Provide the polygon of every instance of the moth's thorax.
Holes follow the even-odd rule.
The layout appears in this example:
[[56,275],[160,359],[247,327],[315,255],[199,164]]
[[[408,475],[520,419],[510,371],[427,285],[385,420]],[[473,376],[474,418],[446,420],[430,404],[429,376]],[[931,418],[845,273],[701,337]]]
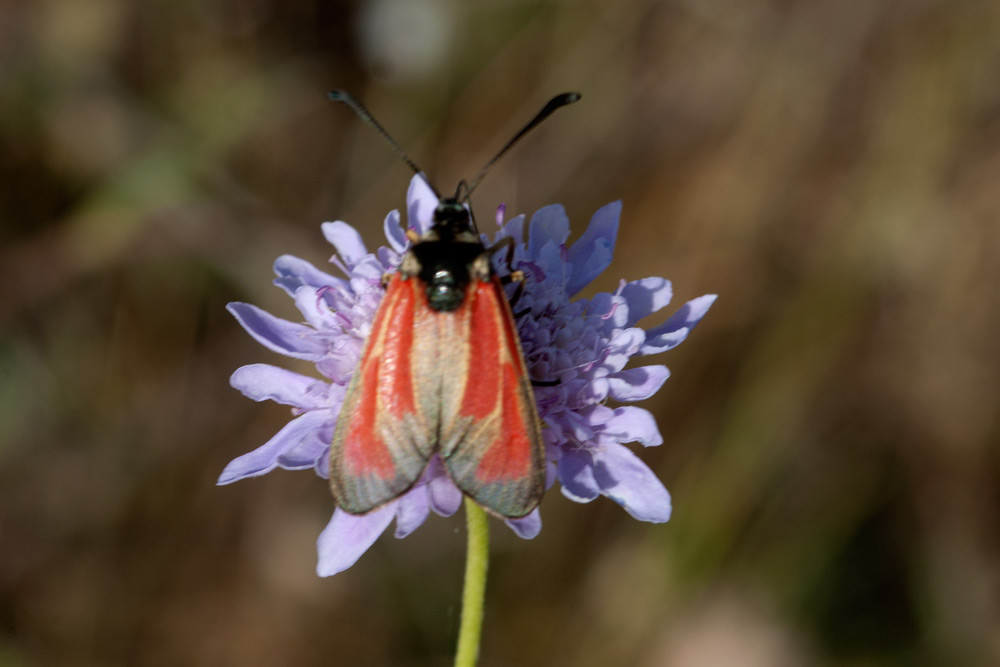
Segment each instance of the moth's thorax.
[[431,229],[418,239],[403,256],[400,271],[404,280],[415,276],[423,283],[429,307],[435,311],[447,312],[457,310],[464,302],[469,284],[474,280],[489,281],[492,276],[489,251],[485,248],[476,232],[472,229],[469,212],[456,198],[445,198],[440,201],[434,212],[434,220]]
[[429,240],[429,234],[409,248],[402,260],[400,271],[404,280],[415,276],[423,283],[429,307],[436,311],[446,312],[458,309],[464,301],[469,284],[475,280],[486,282],[493,277],[489,251],[479,242],[472,242]]

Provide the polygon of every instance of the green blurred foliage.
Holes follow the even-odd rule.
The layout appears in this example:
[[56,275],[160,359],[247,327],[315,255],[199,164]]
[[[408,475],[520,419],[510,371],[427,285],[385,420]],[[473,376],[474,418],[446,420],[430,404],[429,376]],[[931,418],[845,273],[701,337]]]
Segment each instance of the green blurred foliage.
[[721,298],[690,340],[662,358],[674,375],[648,407],[656,413],[666,445],[641,453],[674,493],[675,515],[666,525],[640,525],[606,499],[580,507],[554,493],[545,498],[542,536],[525,543],[496,525],[482,665],[985,665],[1000,662],[1000,537],[998,523],[1000,364],[1000,4],[983,0],[845,3],[690,0],[480,3],[439,0],[319,3],[260,1],[8,0],[0,15],[0,665],[447,665],[455,638],[463,546],[461,518],[435,518],[403,542],[385,535],[353,569],[327,580],[315,578],[315,540],[333,508],[325,483],[308,473],[281,473],[219,489],[213,483],[228,460],[263,443],[289,416],[279,406],[252,404],[227,386],[228,373],[246,362],[285,363],[253,342],[223,310],[228,300],[247,300],[294,319],[292,303],[270,284],[272,259],[290,252],[322,265],[331,254],[318,229],[322,220],[347,219],[376,246],[385,212],[402,206],[409,173],[367,127],[322,97],[333,86],[355,91],[442,188],[472,173],[545,99],[566,89],[585,94],[506,157],[476,193],[479,211],[505,201],[513,214],[561,201],[580,230],[594,209],[620,197],[625,207],[615,263],[594,289],[613,289],[618,278],[671,277],[678,302],[712,291]]

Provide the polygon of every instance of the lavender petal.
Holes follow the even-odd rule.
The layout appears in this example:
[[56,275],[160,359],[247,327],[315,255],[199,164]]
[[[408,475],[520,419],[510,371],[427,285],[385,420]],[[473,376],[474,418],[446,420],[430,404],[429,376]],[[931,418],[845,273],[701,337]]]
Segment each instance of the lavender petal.
[[383,225],[385,235],[392,249],[397,253],[403,253],[408,242],[404,230],[401,225],[399,210],[392,210],[386,217]]
[[407,214],[408,224],[422,234],[429,229],[433,221],[433,214],[438,204],[438,198],[423,176],[417,175],[411,179],[407,195]]
[[600,495],[601,490],[594,476],[592,454],[587,450],[574,450],[570,451],[564,451],[557,465],[562,494],[569,499],[581,503],[589,502]]
[[621,291],[621,295],[625,298],[628,304],[628,319],[625,326],[634,326],[638,321],[668,305],[672,298],[672,286],[670,281],[659,277],[651,277],[627,283]]
[[313,468],[319,464],[327,468],[329,464],[329,441],[318,436],[320,429],[308,435],[300,442],[289,450],[281,454],[277,460],[278,467],[287,470],[303,470]]
[[604,447],[595,454],[594,473],[602,493],[622,506],[630,515],[639,520],[656,523],[667,522],[671,514],[671,501],[669,493],[652,471],[633,452],[623,445],[612,444]]
[[573,266],[573,272],[566,286],[567,295],[573,296],[597,277],[610,265],[616,240],[619,220],[622,206],[621,200],[606,205],[594,213],[588,226],[584,233],[568,250],[568,262]]
[[703,317],[716,299],[718,295],[706,295],[689,301],[667,320],[663,324],[648,330],[645,343],[638,352],[644,355],[662,352],[673,348],[683,342],[694,327]]
[[359,232],[349,224],[341,221],[334,222],[326,222],[321,225],[321,230],[328,242],[334,246],[347,267],[351,269],[369,254]]
[[295,305],[310,326],[315,330],[327,333],[340,331],[340,321],[330,307],[326,299],[318,289],[311,286],[303,286],[297,290],[294,296]]
[[398,499],[395,515],[396,520],[395,537],[400,539],[407,536],[424,523],[429,514],[428,492],[425,485],[419,485]]
[[563,246],[569,234],[569,222],[563,206],[556,204],[540,208],[532,217],[529,226],[529,255],[533,258],[538,258],[546,244],[551,241],[555,246]]
[[604,439],[610,438],[617,442],[637,442],[646,447],[660,445],[663,441],[654,417],[648,410],[633,406],[625,406],[614,409],[614,418],[605,424],[601,434]]
[[305,412],[288,423],[264,445],[231,461],[226,467],[218,479],[217,484],[223,485],[247,478],[265,474],[278,466],[278,458],[284,453],[292,449],[313,432],[323,426],[330,418],[329,412],[324,410]]
[[513,519],[505,519],[505,524],[519,537],[526,539],[532,539],[537,536],[540,532],[542,525],[539,509],[537,508],[524,517]]
[[270,400],[279,403],[309,410],[328,405],[327,391],[328,385],[324,382],[272,365],[259,363],[244,366],[236,370],[230,378],[230,385],[254,401]]
[[510,237],[514,239],[515,243],[515,247],[519,246],[523,244],[523,231],[525,220],[525,216],[520,214],[505,223],[498,234],[498,238],[505,237]]
[[332,518],[317,540],[318,557],[317,574],[322,577],[334,575],[351,567],[386,529],[394,516],[395,503],[390,503],[364,516],[350,515],[340,509],[336,509]]
[[316,339],[315,330],[310,327],[278,318],[250,304],[234,302],[227,305],[227,309],[253,338],[272,351],[291,357],[315,362],[322,358],[326,350],[324,345]]
[[462,493],[444,472],[431,477],[428,486],[428,493],[431,509],[440,516],[450,516],[458,510],[462,502]]
[[274,272],[278,277],[274,280],[274,284],[281,288],[292,297],[296,290],[301,286],[322,287],[336,286],[341,287],[346,286],[346,281],[318,269],[306,260],[290,255],[282,255],[275,262],[273,266]]
[[609,395],[615,400],[628,402],[644,400],[655,394],[662,386],[670,374],[668,367],[661,365],[651,365],[623,370],[608,377]]

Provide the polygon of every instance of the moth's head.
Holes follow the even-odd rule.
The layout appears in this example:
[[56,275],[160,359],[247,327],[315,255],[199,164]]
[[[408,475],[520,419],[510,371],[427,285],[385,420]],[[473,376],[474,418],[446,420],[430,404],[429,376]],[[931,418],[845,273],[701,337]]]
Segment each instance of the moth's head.
[[434,221],[433,230],[441,240],[458,239],[472,231],[469,213],[465,206],[456,199],[451,197],[441,199],[433,214]]

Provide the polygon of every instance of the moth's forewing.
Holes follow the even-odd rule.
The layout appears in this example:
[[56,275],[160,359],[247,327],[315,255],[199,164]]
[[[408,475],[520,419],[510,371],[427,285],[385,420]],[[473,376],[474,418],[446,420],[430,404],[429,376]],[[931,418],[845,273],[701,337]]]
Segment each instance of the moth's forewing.
[[377,314],[359,366],[351,380],[332,440],[330,467],[330,485],[338,505],[348,513],[364,514],[399,496],[412,486],[422,473],[433,451],[435,442],[434,423],[427,421],[418,404],[418,389],[411,374],[411,360],[417,352],[414,345],[419,336],[414,320],[421,295],[415,280],[402,280],[398,274],[392,278]]
[[486,509],[500,516],[513,518],[526,515],[536,507],[544,491],[545,471],[545,453],[534,397],[510,308],[499,280],[495,276],[489,281],[473,280],[454,325],[441,329],[441,354],[461,353],[464,363],[441,369],[441,388],[440,451],[448,472],[459,488]]

